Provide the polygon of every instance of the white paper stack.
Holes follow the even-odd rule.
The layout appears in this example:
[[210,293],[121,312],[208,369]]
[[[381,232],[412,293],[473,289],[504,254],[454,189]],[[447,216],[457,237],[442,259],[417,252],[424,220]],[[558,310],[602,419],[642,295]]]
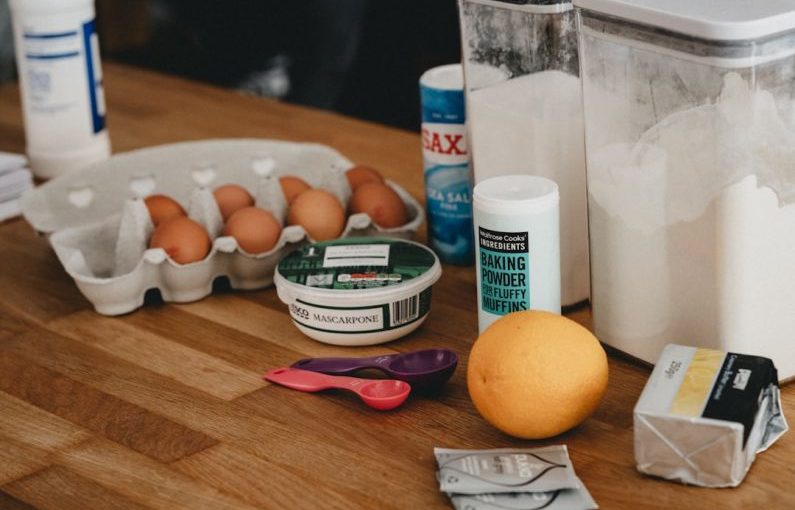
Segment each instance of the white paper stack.
[[22,155],[0,151],[0,221],[17,216],[22,212],[20,210],[19,199],[22,193],[33,186],[32,174],[28,168],[26,168],[27,162],[26,158]]

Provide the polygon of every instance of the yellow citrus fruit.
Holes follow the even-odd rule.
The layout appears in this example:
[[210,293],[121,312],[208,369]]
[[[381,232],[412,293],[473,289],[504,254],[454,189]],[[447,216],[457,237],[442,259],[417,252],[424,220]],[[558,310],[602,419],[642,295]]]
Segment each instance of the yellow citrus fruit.
[[471,351],[468,364],[467,380],[470,396],[481,415],[496,428],[510,435],[527,439],[541,439],[557,435],[578,425],[596,409],[606,390],[608,378],[608,365],[605,351],[591,332],[575,322],[562,316],[543,311],[522,311],[509,314],[496,321],[479,336]]

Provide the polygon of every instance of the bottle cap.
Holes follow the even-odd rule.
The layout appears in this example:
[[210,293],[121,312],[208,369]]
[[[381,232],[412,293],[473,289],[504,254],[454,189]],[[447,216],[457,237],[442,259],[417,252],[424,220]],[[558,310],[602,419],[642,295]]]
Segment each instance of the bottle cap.
[[475,186],[473,192],[473,202],[475,209],[492,214],[502,214],[509,215],[542,212],[559,205],[559,194],[558,185],[550,179],[538,176],[526,175],[505,175],[484,180]]

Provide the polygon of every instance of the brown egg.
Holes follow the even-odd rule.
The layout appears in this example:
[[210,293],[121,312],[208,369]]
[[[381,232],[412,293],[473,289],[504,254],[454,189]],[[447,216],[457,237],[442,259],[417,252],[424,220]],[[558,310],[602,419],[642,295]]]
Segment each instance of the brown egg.
[[368,182],[386,183],[383,177],[376,169],[363,165],[357,165],[346,171],[346,177],[352,190],[356,191],[361,184]]
[[346,220],[344,208],[338,199],[332,194],[326,191],[318,189],[310,189],[297,197],[290,207],[288,215],[288,225],[301,225],[313,240],[320,241],[336,238],[343,232]]
[[187,215],[180,204],[168,196],[160,194],[147,196],[144,200],[145,204],[149,212],[152,223],[156,226],[164,221],[172,218]]
[[287,201],[288,205],[292,203],[297,196],[311,188],[303,179],[293,176],[283,176],[279,178],[279,183]]
[[256,207],[249,207],[237,210],[227,221],[223,231],[223,235],[235,237],[240,248],[251,254],[256,254],[268,252],[277,244],[281,231],[281,226],[274,216],[269,212]]
[[225,222],[234,212],[240,209],[254,205],[254,200],[251,194],[243,187],[235,184],[226,184],[215,189],[213,194],[218,205],[222,216]]
[[186,264],[202,260],[208,255],[211,247],[211,240],[206,230],[198,223],[185,216],[168,219],[156,227],[150,240],[149,248],[163,248],[170,258],[178,264]]
[[350,201],[349,208],[351,213],[367,213],[376,224],[385,228],[397,227],[405,224],[408,219],[406,207],[399,195],[391,188],[385,184],[372,182],[360,184],[354,193]]

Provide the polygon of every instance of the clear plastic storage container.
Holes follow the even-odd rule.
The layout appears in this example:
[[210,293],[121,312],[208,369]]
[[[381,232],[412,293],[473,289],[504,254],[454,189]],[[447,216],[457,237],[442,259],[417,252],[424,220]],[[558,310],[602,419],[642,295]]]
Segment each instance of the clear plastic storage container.
[[594,328],[599,339],[645,361],[654,362],[666,343],[674,342],[772,357],[783,379],[795,376],[795,111],[795,1],[701,0],[575,0],[578,16],[585,119]]
[[585,156],[575,14],[571,0],[459,0],[469,142],[475,184],[491,177],[518,174],[538,175],[556,181],[560,191],[561,257],[561,297],[563,305],[571,305],[587,299],[589,294],[587,215],[585,183]]

